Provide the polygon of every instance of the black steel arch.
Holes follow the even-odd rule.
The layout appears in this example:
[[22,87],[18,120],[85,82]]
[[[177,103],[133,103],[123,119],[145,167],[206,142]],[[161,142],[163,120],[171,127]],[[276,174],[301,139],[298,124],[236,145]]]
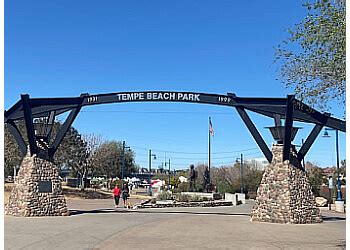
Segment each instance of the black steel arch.
[[[21,99],[9,109],[5,113],[5,123],[9,128],[18,143],[23,154],[26,154],[27,146],[15,123],[16,120],[24,119],[25,121],[30,152],[32,154],[36,154],[51,160],[64,136],[80,111],[82,107],[101,104],[133,102],[183,102],[205,104],[220,105],[235,108],[246,125],[251,134],[269,162],[272,160],[272,153],[249,117],[246,110],[252,111],[275,119],[276,123],[283,119],[285,120],[284,149],[284,160],[289,159],[289,155],[291,143],[291,132],[293,121],[297,121],[316,124],[298,153],[298,159],[302,160],[308,151],[323,127],[325,126],[345,132],[345,121],[332,117],[327,113],[322,113],[312,108],[299,100],[295,99],[294,95],[289,95],[285,98],[238,97],[232,93],[227,93],[226,95],[190,92],[166,91],[141,91],[137,92],[118,92],[114,93],[90,95],[91,94],[82,94],[78,97],[66,98],[30,98],[27,94],[21,95]],[[51,132],[49,126],[54,122],[54,116],[70,111],[70,113],[51,145],[48,144],[48,138]],[[43,117],[47,126],[44,135],[37,135],[37,129],[34,128],[33,119]]]

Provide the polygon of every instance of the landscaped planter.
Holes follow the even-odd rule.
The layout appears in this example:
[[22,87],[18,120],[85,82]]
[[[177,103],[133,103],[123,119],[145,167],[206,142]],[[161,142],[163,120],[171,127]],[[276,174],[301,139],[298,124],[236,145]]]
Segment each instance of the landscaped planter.
[[137,205],[134,207],[135,209],[140,208],[157,208],[176,207],[210,207],[227,206],[231,206],[233,205],[231,201],[207,201],[203,202],[172,202],[174,203],[166,202],[160,202],[162,203],[157,202],[156,204],[146,204],[140,205],[142,204]]

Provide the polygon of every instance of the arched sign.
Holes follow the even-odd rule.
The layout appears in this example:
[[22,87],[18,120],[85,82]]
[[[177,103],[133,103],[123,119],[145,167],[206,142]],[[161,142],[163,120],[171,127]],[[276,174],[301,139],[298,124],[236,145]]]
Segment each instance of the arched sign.
[[224,105],[233,106],[232,102],[233,98],[227,95],[222,95],[188,92],[161,91],[146,91],[144,92],[122,92],[109,94],[93,95],[85,97],[82,106],[96,104],[110,103],[129,102],[159,102],[157,101],[166,102],[186,102],[199,103],[220,105]]
[[[72,124],[82,107],[87,106],[112,103],[143,102],[182,102],[206,104],[221,105],[235,108],[268,161],[271,162],[272,158],[272,153],[249,117],[246,110],[252,111],[274,119],[276,126],[281,126],[281,119],[285,120],[283,128],[283,142],[284,146],[283,155],[283,159],[289,159],[292,136],[293,121],[298,121],[316,124],[298,153],[298,160],[303,159],[323,127],[325,126],[345,132],[345,121],[330,116],[330,113],[322,113],[314,109],[302,102],[298,100],[292,95],[288,95],[287,98],[276,98],[238,97],[232,93],[228,93],[225,95],[191,92],[161,91],[143,91],[139,92],[122,92],[92,95],[88,94],[82,94],[78,97],[66,98],[30,98],[29,95],[21,95],[21,99],[8,110],[5,113],[5,123],[13,134],[23,154],[27,151],[27,146],[15,122],[17,120],[24,119],[26,127],[29,147],[31,154],[38,154],[51,160],[64,136]],[[69,111],[71,112],[52,143],[48,140],[55,117]],[[41,118],[41,123],[39,127],[33,122],[37,118]]]

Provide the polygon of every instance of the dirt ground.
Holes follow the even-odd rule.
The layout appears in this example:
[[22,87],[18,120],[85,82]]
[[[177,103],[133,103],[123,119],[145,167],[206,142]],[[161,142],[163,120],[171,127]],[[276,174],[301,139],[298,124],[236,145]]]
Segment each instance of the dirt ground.
[[[91,199],[111,199],[111,193],[97,190],[89,189],[82,191],[78,189],[65,186],[62,187],[64,195],[67,200]],[[11,191],[14,185],[13,183],[5,183],[4,190],[4,204],[8,203]]]
[[[64,195],[66,200],[79,200],[100,199],[112,199],[112,192],[98,190],[90,189],[86,189],[83,191],[79,190],[79,189],[66,186],[62,186],[63,192]],[[8,203],[11,191],[14,185],[13,183],[5,183],[4,190],[4,204]],[[144,199],[146,199],[149,197],[145,197],[138,195],[131,194],[131,198],[136,201],[140,201]]]

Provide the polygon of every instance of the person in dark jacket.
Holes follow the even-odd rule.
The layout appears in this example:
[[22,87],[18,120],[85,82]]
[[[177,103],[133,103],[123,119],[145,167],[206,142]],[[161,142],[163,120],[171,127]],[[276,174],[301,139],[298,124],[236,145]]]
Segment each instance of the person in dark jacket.
[[122,192],[122,197],[124,205],[124,209],[125,208],[127,207],[127,200],[129,196],[129,189],[127,184],[125,184],[123,189]]

